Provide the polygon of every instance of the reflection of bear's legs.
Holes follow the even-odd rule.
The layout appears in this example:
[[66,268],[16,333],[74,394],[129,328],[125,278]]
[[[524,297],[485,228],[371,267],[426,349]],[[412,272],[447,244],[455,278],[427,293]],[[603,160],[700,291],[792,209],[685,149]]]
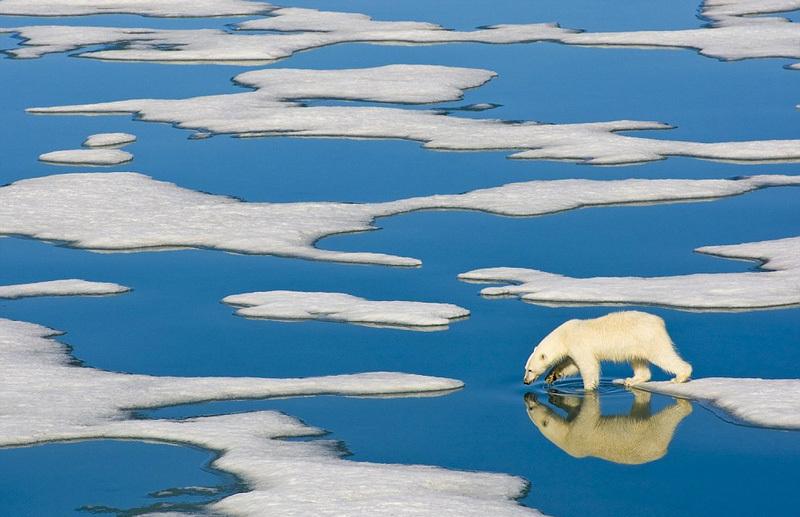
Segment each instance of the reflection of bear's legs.
[[686,382],[691,375],[692,371],[691,365],[680,358],[671,346],[669,347],[656,357],[651,357],[649,361],[665,371],[676,374],[672,381],[679,383]]
[[630,412],[630,416],[639,419],[648,419],[651,415],[651,393],[642,390],[636,389],[632,391],[634,399],[632,407]]
[[649,363],[643,359],[635,359],[630,362],[633,369],[634,376],[630,378],[625,378],[625,385],[629,386],[649,381],[651,377],[651,372],[649,368]]

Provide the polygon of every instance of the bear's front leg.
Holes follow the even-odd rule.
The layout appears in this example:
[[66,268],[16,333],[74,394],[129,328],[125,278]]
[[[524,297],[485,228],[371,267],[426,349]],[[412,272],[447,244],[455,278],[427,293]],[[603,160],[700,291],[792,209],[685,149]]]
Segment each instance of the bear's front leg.
[[586,355],[583,355],[572,358],[579,371],[583,381],[585,391],[592,391],[598,388],[600,376],[600,364],[594,356]]

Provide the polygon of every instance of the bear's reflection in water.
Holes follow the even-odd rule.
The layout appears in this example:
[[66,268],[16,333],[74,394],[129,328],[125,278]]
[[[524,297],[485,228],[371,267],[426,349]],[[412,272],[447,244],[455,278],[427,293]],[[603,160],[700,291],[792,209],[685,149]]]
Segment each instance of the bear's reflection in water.
[[597,392],[587,392],[578,396],[549,393],[548,402],[566,412],[566,417],[539,400],[532,392],[525,395],[525,402],[529,418],[546,438],[570,455],[577,458],[594,457],[617,463],[634,465],[648,463],[662,458],[666,453],[676,428],[681,421],[692,412],[691,403],[680,398],[654,415],[651,411],[651,393],[633,389],[634,401],[629,414],[602,416]]

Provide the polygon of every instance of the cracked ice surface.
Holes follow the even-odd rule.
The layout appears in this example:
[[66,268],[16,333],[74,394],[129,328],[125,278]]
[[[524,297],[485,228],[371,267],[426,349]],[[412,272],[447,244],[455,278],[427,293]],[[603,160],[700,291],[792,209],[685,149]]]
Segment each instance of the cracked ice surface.
[[13,299],[27,297],[52,296],[99,295],[107,295],[123,293],[130,291],[129,287],[113,283],[97,282],[75,279],[66,279],[23,284],[7,285],[0,285],[0,298]]
[[668,382],[650,382],[635,386],[637,388],[683,398],[688,398],[707,402],[723,410],[746,423],[757,426],[791,429],[800,429],[800,380],[794,379],[721,378],[703,378],[680,384]]
[[512,150],[511,158],[566,160],[598,165],[619,165],[659,160],[671,156],[685,156],[703,159],[744,162],[793,161],[800,159],[800,140],[741,141],[709,143],[645,138],[621,135],[621,131],[668,129],[664,123],[625,120],[574,124],[510,123],[500,120],[463,118],[429,111],[389,107],[353,106],[303,106],[297,100],[326,98],[401,103],[430,103],[459,99],[465,89],[480,86],[496,74],[487,70],[423,65],[391,65],[375,68],[339,70],[270,69],[244,73],[234,77],[241,85],[253,87],[255,91],[180,99],[143,99],[91,104],[29,108],[28,112],[40,114],[135,114],[144,121],[172,123],[182,128],[213,133],[230,133],[245,136],[291,136],[413,140],[423,143],[426,148],[440,150]]
[[135,173],[77,173],[22,180],[0,188],[0,235],[22,235],[47,241],[63,242],[75,247],[99,251],[150,250],[169,248],[210,248],[242,253],[268,254],[309,259],[402,266],[418,266],[420,261],[412,258],[365,252],[344,252],[319,249],[313,246],[321,238],[339,233],[371,230],[374,218],[427,209],[455,209],[478,210],[504,215],[531,216],[588,206],[630,203],[704,200],[740,194],[760,188],[799,184],[800,177],[771,175],[725,180],[620,180],[610,181],[576,180],[532,181],[452,195],[436,195],[379,203],[298,202],[294,203],[250,203],[227,197],[193,191]]
[[521,478],[500,474],[455,471],[429,466],[381,464],[345,461],[335,443],[327,441],[285,441],[280,438],[319,435],[323,432],[281,413],[270,411],[178,420],[132,419],[129,410],[208,400],[325,394],[358,395],[409,395],[453,389],[463,385],[456,380],[395,373],[373,373],[297,379],[157,377],[110,372],[75,365],[64,346],[51,339],[58,332],[30,323],[0,319],[0,403],[4,409],[0,417],[0,446],[18,446],[50,441],[104,438],[149,440],[198,445],[220,453],[213,465],[241,477],[249,491],[232,495],[210,505],[210,512],[244,516],[291,515],[344,515],[355,516],[408,515],[477,516],[538,516],[539,512],[518,505],[515,499],[523,495],[527,484]]
[[343,293],[322,292],[274,291],[237,294],[225,297],[222,302],[238,307],[236,314],[246,317],[285,320],[320,320],[405,328],[411,330],[445,330],[452,320],[468,317],[469,311],[453,304],[399,301],[373,301]]
[[531,269],[498,267],[474,270],[459,275],[460,280],[496,283],[511,282],[515,285],[484,288],[480,293],[487,296],[516,296],[527,302],[549,305],[657,305],[680,309],[715,311],[736,311],[775,308],[800,304],[800,237],[722,246],[699,247],[698,252],[729,258],[762,261],[764,272],[715,273],[682,275],[659,277],[611,277],[573,278]]

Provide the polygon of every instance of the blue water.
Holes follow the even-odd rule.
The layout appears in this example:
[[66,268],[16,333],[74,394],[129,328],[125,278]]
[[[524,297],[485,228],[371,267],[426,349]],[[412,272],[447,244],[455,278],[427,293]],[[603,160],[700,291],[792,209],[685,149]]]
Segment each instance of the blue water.
[[[40,323],[69,332],[62,338],[87,365],[120,371],[166,375],[302,376],[377,370],[393,370],[460,378],[467,388],[447,397],[414,399],[352,399],[333,397],[198,404],[146,412],[146,417],[179,417],[274,408],[331,431],[359,461],[417,463],[518,474],[533,484],[523,503],[553,515],[785,514],[795,499],[795,474],[800,466],[800,440],[796,433],[736,426],[699,405],[680,423],[665,458],[639,466],[619,465],[595,458],[573,458],[542,436],[527,416],[521,367],[533,343],[565,319],[602,315],[608,308],[546,308],[509,300],[481,299],[478,286],[457,282],[456,274],[479,267],[519,265],[572,275],[658,275],[751,270],[755,265],[691,253],[698,246],[778,238],[797,234],[800,211],[797,188],[764,190],[715,202],[639,207],[592,208],[536,218],[507,218],[468,212],[421,212],[379,220],[381,231],[325,238],[319,245],[329,249],[382,252],[422,258],[423,268],[407,269],[333,264],[195,250],[129,254],[96,254],[23,239],[0,238],[0,284],[73,277],[119,282],[135,289],[118,297],[0,300],[0,316]],[[579,177],[605,179],[633,177],[718,178],[747,174],[800,172],[797,165],[735,165],[680,159],[623,168],[596,168],[571,164],[507,160],[504,153],[450,153],[422,150],[417,143],[276,138],[187,140],[188,133],[168,126],[135,122],[129,117],[49,117],[25,115],[24,107],[143,97],[171,98],[238,91],[229,78],[251,67],[104,63],[53,54],[40,60],[1,60],[0,183],[81,169],[48,166],[35,161],[40,152],[77,147],[89,133],[124,130],[138,135],[134,162],[121,167],[199,190],[234,195],[250,201],[338,200],[369,201],[463,191],[515,181]],[[448,107],[480,102],[501,103],[495,110],[455,115],[564,122],[630,119],[667,121],[679,128],[652,136],[708,141],[797,137],[798,74],[782,69],[785,59],[723,63],[685,51],[570,48],[542,42],[534,45],[398,47],[342,45],[299,54],[275,67],[345,68],[398,63],[424,63],[489,68],[501,75]],[[130,442],[90,441],[0,451],[0,515],[67,515],[86,504],[132,510],[161,502],[149,493],[168,488],[201,485],[236,489],[231,477],[206,468],[213,455],[191,448]],[[696,376],[795,377],[800,355],[800,311],[794,309],[732,314],[694,313],[648,308],[665,319],[682,354],[694,365]],[[693,2],[555,2],[404,2],[400,4],[354,1],[294,5],[367,12],[382,19],[428,19],[456,29],[501,22],[561,21],[563,25],[598,30],[698,27]],[[227,294],[272,289],[341,291],[372,298],[452,302],[471,309],[473,315],[445,332],[423,333],[313,322],[293,324],[240,319],[218,301]],[[165,20],[112,16],[66,19],[71,23],[180,27],[221,26],[234,20]],[[604,414],[629,414],[631,395],[616,393],[600,396]],[[207,496],[179,496],[165,500],[179,505],[203,502]],[[4,27],[53,20],[0,19]],[[674,403],[671,398],[655,396],[653,413]],[[628,375],[624,367],[608,367],[608,378]],[[12,38],[0,38],[1,47],[13,46]]]

